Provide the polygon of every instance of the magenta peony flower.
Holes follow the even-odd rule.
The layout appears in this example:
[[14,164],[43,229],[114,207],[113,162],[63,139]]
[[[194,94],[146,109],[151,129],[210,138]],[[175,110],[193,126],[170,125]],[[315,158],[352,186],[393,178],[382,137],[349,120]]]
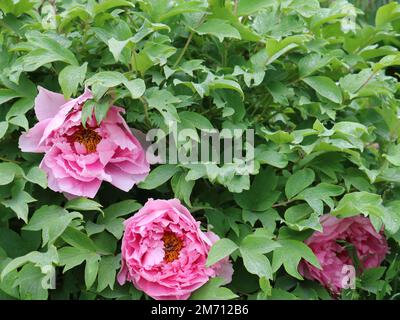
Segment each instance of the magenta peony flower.
[[62,192],[68,197],[81,196],[93,198],[96,194],[103,180],[108,182],[125,191],[129,191],[136,183],[143,180],[149,172],[149,165],[145,157],[145,153],[141,145],[133,135],[120,113],[125,111],[121,108],[112,105],[101,124],[97,125],[94,115],[89,118],[85,129],[81,123],[82,107],[85,101],[92,98],[91,92],[86,89],[84,94],[73,100],[65,101],[61,94],[54,93],[43,88],[39,87],[39,93],[35,100],[35,112],[39,122],[26,133],[22,134],[19,140],[19,148],[25,152],[37,152],[45,154],[40,166],[48,175],[48,185],[51,190]]
[[204,266],[212,243],[219,239],[213,232],[203,233],[200,229],[200,223],[195,220],[187,209],[177,199],[167,200],[157,200],[149,199],[141,210],[125,222],[125,229],[122,244],[122,266],[118,276],[118,281],[121,285],[130,280],[137,288],[155,299],[171,300],[188,298],[192,292],[200,287],[208,281],[210,277],[220,276],[225,279],[225,283],[229,283],[232,278],[233,269],[228,257],[209,267]]
[[340,241],[342,240],[353,245],[361,265],[360,270],[378,267],[384,259],[388,251],[387,241],[382,233],[377,233],[371,223],[369,219],[363,216],[357,216],[340,219],[325,213],[320,220],[324,232],[316,232],[308,239],[305,242],[312,250],[318,259],[323,270],[321,270],[313,266],[303,259],[299,266],[299,272],[305,277],[311,280],[316,280],[328,289],[335,295],[339,294],[344,287],[349,282],[344,278],[349,276],[347,266],[354,266],[348,251]]

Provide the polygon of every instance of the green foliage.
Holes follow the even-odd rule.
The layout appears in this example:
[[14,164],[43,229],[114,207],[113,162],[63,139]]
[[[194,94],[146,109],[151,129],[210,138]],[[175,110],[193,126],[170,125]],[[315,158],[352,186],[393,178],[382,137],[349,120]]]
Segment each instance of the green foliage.
[[[235,271],[233,284],[223,285],[222,279],[214,278],[194,293],[191,299],[328,299],[329,295],[319,284],[303,279],[297,269],[302,258],[319,268],[317,258],[303,241],[315,231],[321,231],[320,216],[329,212],[341,218],[362,214],[370,218],[375,228],[385,232],[391,251],[381,267],[369,270],[357,277],[357,290],[343,293],[342,299],[399,299],[400,266],[398,257],[400,241],[400,141],[399,97],[400,49],[400,4],[391,2],[363,15],[360,1],[348,1],[287,0],[192,1],[174,0],[67,0],[63,1],[7,0],[0,4],[0,298],[25,299],[69,298],[80,299],[140,299],[143,295],[128,284],[121,287],[115,280],[120,266],[120,246],[124,220],[136,212],[150,198],[180,198],[202,225],[222,238],[213,245],[206,264],[211,265],[229,256]],[[255,129],[255,168],[251,175],[239,175],[240,163],[218,165],[211,163],[152,166],[150,175],[128,194],[104,184],[94,200],[80,198],[69,200],[47,188],[46,175],[39,167],[42,156],[19,151],[18,136],[36,123],[33,107],[38,85],[72,98],[91,88],[96,99],[84,104],[82,120],[83,126],[93,112],[100,124],[112,104],[123,107],[129,126],[145,132],[153,128],[166,129],[170,120],[176,120],[180,129]]]

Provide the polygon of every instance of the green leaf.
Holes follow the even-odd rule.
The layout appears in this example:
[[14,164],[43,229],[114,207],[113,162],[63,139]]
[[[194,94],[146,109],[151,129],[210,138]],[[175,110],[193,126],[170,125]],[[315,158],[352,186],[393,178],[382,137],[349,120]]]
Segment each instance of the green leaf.
[[306,201],[310,206],[312,208],[319,214],[323,214],[323,202],[325,202],[332,210],[334,206],[334,201],[330,198],[341,195],[345,190],[343,187],[336,185],[325,183],[321,183],[316,186],[304,190],[293,199],[301,199]]
[[27,131],[29,130],[29,124],[27,119],[24,115],[20,114],[22,115],[15,116],[8,120],[9,123],[21,127]]
[[374,65],[372,70],[375,73],[382,69],[392,66],[396,66],[400,65],[400,54],[395,54],[391,55],[387,55],[380,60],[379,62]]
[[384,213],[383,212],[382,199],[380,195],[362,191],[360,192],[355,192],[347,194],[341,199],[332,214],[341,218],[354,216],[361,214],[382,217]]
[[27,264],[22,267],[21,271],[19,271],[18,276],[14,284],[14,285],[19,287],[20,299],[25,300],[48,300],[48,293],[47,289],[44,289],[42,285],[43,278],[43,274],[40,269],[31,264]]
[[[0,293],[5,293],[9,296],[18,299],[20,298],[19,289],[18,287],[14,287],[14,283],[18,278],[18,272],[15,270],[6,275],[0,282]],[[4,257],[4,260],[3,257],[0,260],[0,273],[2,270],[12,259]]]
[[260,12],[263,9],[274,5],[274,1],[272,0],[240,0],[238,3],[237,14],[240,16],[245,16]]
[[248,235],[241,241],[240,248],[240,252],[243,259],[244,266],[250,273],[258,275],[261,278],[272,279],[272,270],[270,262],[268,258],[264,254],[268,253],[282,246],[277,242],[271,239],[271,235],[264,229],[258,229],[252,234]]
[[313,53],[308,55],[307,55],[300,60],[298,64],[299,70],[299,74],[301,78],[308,76],[312,74],[316,71],[326,66],[333,58],[332,56],[325,56],[321,57],[321,55],[317,53]]
[[94,11],[94,15],[98,15],[101,13],[108,11],[109,9],[113,9],[113,8],[125,6],[130,8],[134,7],[134,4],[128,1],[124,0],[103,0],[102,2],[98,3],[96,3],[93,9]]
[[280,130],[275,132],[271,132],[269,131],[264,128],[261,129],[267,139],[272,141],[278,144],[286,144],[291,142],[294,140],[294,136],[290,133]]
[[382,219],[386,229],[387,230],[392,234],[396,234],[400,228],[400,200],[390,201],[385,207],[387,209],[384,211],[384,215]]
[[125,81],[124,84],[125,86],[129,91],[133,99],[137,99],[141,97],[144,93],[146,88],[145,83],[142,79],[135,79],[131,81]]
[[124,225],[123,224],[124,219],[119,217],[127,215],[140,209],[142,205],[133,200],[125,200],[120,202],[114,203],[104,210],[104,216],[98,216],[97,223],[95,224],[89,221],[86,226],[86,229],[89,235],[96,234],[103,231],[105,229],[115,236],[115,238],[119,239],[122,237]]
[[43,188],[43,189],[47,188],[47,176],[45,172],[41,169],[38,167],[32,167],[28,172],[27,176],[26,174],[26,179],[31,182],[37,184]]
[[47,35],[41,34],[35,31],[27,34],[28,41],[29,41],[39,48],[46,50],[57,58],[57,60],[61,61],[77,66],[78,63],[74,55],[71,51],[61,44]]
[[339,80],[339,84],[344,91],[348,93],[351,99],[358,96],[371,95],[370,93],[364,93],[368,86],[368,82],[373,78],[374,74],[371,69],[362,69],[359,73],[355,74],[349,74],[343,77]]
[[81,116],[81,122],[83,127],[86,128],[86,124],[89,119],[93,116],[94,109],[96,104],[94,100],[87,100],[84,104],[82,109]]
[[[34,250],[36,247],[38,245],[29,239],[22,238],[19,234],[12,230],[8,228],[4,227],[0,227],[0,247],[6,252],[6,256],[14,258],[15,257],[21,256],[25,254],[30,251]],[[1,261],[1,256],[0,259]]]
[[77,212],[70,213],[64,209],[60,207],[52,205],[51,207],[46,205],[35,211],[32,217],[27,225],[23,227],[24,230],[37,231],[42,230],[42,247],[49,243],[49,244],[53,244],[56,239],[62,234],[71,222],[73,220],[78,218],[83,219],[82,215]]
[[93,200],[81,197],[79,197],[68,201],[65,205],[65,209],[69,209],[81,211],[97,211],[103,213],[102,209],[102,205]]
[[[4,121],[0,121],[0,139],[2,139],[6,133],[8,128],[8,122]],[[0,180],[1,182],[1,178]]]
[[276,152],[278,151],[268,150],[264,150],[262,151],[257,153],[256,155],[256,159],[262,164],[268,164],[275,167],[280,168],[284,168],[287,166],[288,162],[286,155],[282,153]]
[[190,111],[182,111],[180,112],[179,113],[179,117],[183,123],[184,123],[193,128],[204,129],[213,129],[213,126],[209,120],[205,117],[198,113]]
[[268,279],[272,279],[272,273],[273,275],[272,268],[270,262],[266,256],[262,254],[254,253],[256,252],[250,251],[242,250],[242,247],[240,250],[243,260],[244,265],[248,272],[258,275],[260,278],[264,277]]
[[114,288],[114,284],[116,279],[116,275],[117,271],[120,267],[120,256],[105,256],[107,257],[102,257],[102,258],[99,265],[98,276],[98,282],[97,291],[99,292],[103,291],[106,287],[109,287],[112,291]]
[[201,35],[208,34],[216,36],[221,43],[224,38],[230,38],[241,39],[241,36],[237,29],[232,26],[228,21],[219,19],[209,19],[199,27],[195,29],[196,33]]
[[162,89],[164,90],[159,90],[155,88],[150,88],[153,90],[146,90],[146,97],[149,107],[154,108],[159,111],[166,121],[164,122],[168,123],[170,121],[175,121],[179,122],[179,118],[178,114],[176,110],[175,104],[182,102],[180,99],[172,94],[168,90]]
[[389,148],[388,154],[384,154],[383,156],[391,163],[396,166],[400,166],[400,145],[390,145]]
[[228,300],[233,299],[239,297],[229,289],[221,286],[225,280],[215,277],[217,278],[212,278],[204,285],[193,293],[190,298],[192,300]]
[[120,60],[120,56],[122,51],[125,47],[130,41],[130,39],[129,39],[122,41],[117,40],[112,37],[113,38],[109,39],[107,44],[108,44],[110,52],[112,53],[115,60],[116,61],[118,62]]
[[66,66],[59,74],[58,80],[62,90],[66,99],[70,98],[72,95],[76,95],[77,91],[79,85],[82,85],[84,81],[86,76],[87,68],[88,63],[86,62],[81,66],[73,66],[75,65]]
[[13,163],[9,163],[4,162],[0,163],[0,185],[6,185],[12,182],[17,174],[21,174],[23,172],[22,171],[19,166]]
[[303,81],[316,91],[317,93],[333,102],[337,103],[341,103],[342,101],[342,94],[340,89],[330,78],[322,76],[312,76],[314,77],[309,77],[301,80]]
[[190,196],[192,192],[195,182],[194,180],[186,180],[186,177],[187,173],[185,172],[179,172],[173,176],[171,180],[171,185],[175,195],[175,197],[182,200],[191,207]]
[[35,49],[27,54],[20,57],[15,62],[11,67],[12,73],[13,71],[13,76],[11,80],[17,83],[19,79],[21,72],[25,71],[30,72],[34,71],[42,66],[57,61],[59,61],[60,57],[52,52],[47,51],[44,49]]
[[100,256],[96,254],[93,254],[86,258],[86,264],[84,274],[86,289],[89,290],[92,286],[97,277],[99,266]]
[[33,251],[23,256],[14,259],[8,263],[2,271],[0,277],[2,281],[6,275],[24,265],[29,262],[35,266],[40,268],[42,273],[45,274],[51,272],[53,263],[58,263],[59,261],[57,250],[54,246],[50,245],[47,252],[43,252]]
[[295,240],[278,240],[281,246],[273,251],[272,269],[275,273],[283,263],[283,265],[287,273],[298,279],[303,280],[302,276],[298,273],[297,268],[300,261],[303,258],[316,267],[320,269],[321,267],[317,258],[312,251],[307,245],[302,242]]
[[2,200],[1,202],[5,207],[9,208],[15,212],[18,218],[24,220],[22,221],[27,222],[28,216],[29,211],[28,204],[29,203],[36,201],[31,195],[23,190],[25,182],[21,180],[18,180],[11,189],[11,198],[6,200]]
[[111,220],[122,216],[127,215],[138,210],[143,206],[135,200],[125,200],[118,202],[114,203],[105,209],[104,210],[104,217],[99,217],[99,220],[105,223]]
[[127,80],[123,74],[119,72],[113,71],[103,71],[97,73],[87,80],[86,81],[86,85],[91,86],[95,84],[98,85],[108,88],[117,86],[127,81]]
[[73,268],[77,266],[82,264],[91,253],[91,251],[84,249],[73,247],[63,247],[58,250],[60,261],[60,266],[64,266],[63,273],[64,273]]
[[[243,251],[247,252],[251,252],[257,254],[265,254],[270,252],[281,246],[279,243],[271,239],[269,236],[255,232],[255,233],[246,236],[242,241],[240,245],[240,249]],[[266,229],[262,229],[263,231]]]
[[376,13],[375,21],[376,27],[380,27],[395,20],[400,18],[400,6],[397,2],[392,2],[380,7],[379,7]]
[[72,246],[79,249],[86,250],[92,252],[96,252],[97,248],[92,239],[89,238],[86,234],[79,230],[73,227],[69,226],[68,226],[65,231],[61,236],[63,240]]
[[11,100],[20,96],[18,93],[13,90],[9,89],[0,89],[0,105],[7,102],[7,101]]
[[211,248],[208,254],[206,265],[208,267],[214,264],[233,253],[238,247],[233,241],[227,238],[223,238],[214,243]]
[[228,89],[237,91],[242,97],[243,99],[244,95],[244,94],[241,88],[240,84],[235,81],[227,79],[219,78],[221,79],[215,79],[208,83],[208,88],[211,89]]
[[266,42],[266,50],[268,58],[267,59],[266,64],[270,64],[286,53],[302,45],[305,41],[309,40],[309,37],[305,35],[295,35],[293,36],[289,36],[279,41],[270,37]]
[[292,198],[300,192],[302,191],[313,183],[315,179],[315,174],[313,170],[308,168],[306,168],[295,172],[294,174],[290,176],[285,186],[285,192],[288,199]]
[[152,170],[151,171],[144,181],[138,184],[138,188],[149,190],[154,189],[163,184],[167,181],[178,172],[181,170],[178,166],[169,164],[164,164],[159,166]]
[[[9,120],[15,118],[19,116],[22,118],[24,118],[23,116],[30,110],[31,110],[34,105],[34,101],[33,97],[25,97],[16,101],[11,107],[8,111],[6,115],[6,120]],[[25,126],[28,127],[26,124],[20,125],[25,128]],[[22,120],[22,124],[24,121],[26,120]]]
[[108,112],[112,104],[110,97],[106,96],[107,97],[102,97],[100,100],[95,103],[94,112],[97,124],[98,125],[100,125],[102,121],[106,118]]
[[286,224],[293,230],[298,231],[302,231],[307,229],[311,229],[322,232],[322,227],[320,223],[319,215],[312,210],[307,204],[300,204],[292,206],[286,210],[284,215]]
[[246,190],[240,193],[234,194],[234,198],[240,207],[244,209],[258,211],[264,211],[270,208],[277,200],[279,198],[280,192],[274,190],[276,186],[277,182],[277,178],[272,170],[265,170],[257,175],[254,180],[253,184],[251,185],[250,190]]

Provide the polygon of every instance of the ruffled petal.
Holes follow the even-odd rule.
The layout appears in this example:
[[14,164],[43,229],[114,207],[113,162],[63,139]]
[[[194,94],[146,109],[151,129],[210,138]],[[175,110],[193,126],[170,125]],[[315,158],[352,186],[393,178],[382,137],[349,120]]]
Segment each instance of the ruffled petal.
[[39,93],[35,99],[35,104],[34,108],[36,116],[39,121],[44,121],[42,120],[53,118],[60,110],[63,105],[67,102],[62,94],[56,93],[39,86],[38,89]]

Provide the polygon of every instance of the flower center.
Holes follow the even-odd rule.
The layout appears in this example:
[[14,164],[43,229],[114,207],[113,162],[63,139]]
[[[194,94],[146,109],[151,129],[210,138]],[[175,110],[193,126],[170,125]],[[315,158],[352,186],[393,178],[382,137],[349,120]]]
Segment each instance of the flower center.
[[98,144],[102,139],[100,135],[92,128],[84,128],[82,125],[73,135],[72,137],[74,141],[78,142],[84,145],[88,153],[92,153],[96,151],[96,148]]
[[164,250],[165,254],[164,257],[164,261],[168,262],[169,263],[177,259],[178,259],[181,248],[182,249],[183,245],[183,241],[177,237],[174,233],[170,232],[165,232],[162,239],[164,243]]

